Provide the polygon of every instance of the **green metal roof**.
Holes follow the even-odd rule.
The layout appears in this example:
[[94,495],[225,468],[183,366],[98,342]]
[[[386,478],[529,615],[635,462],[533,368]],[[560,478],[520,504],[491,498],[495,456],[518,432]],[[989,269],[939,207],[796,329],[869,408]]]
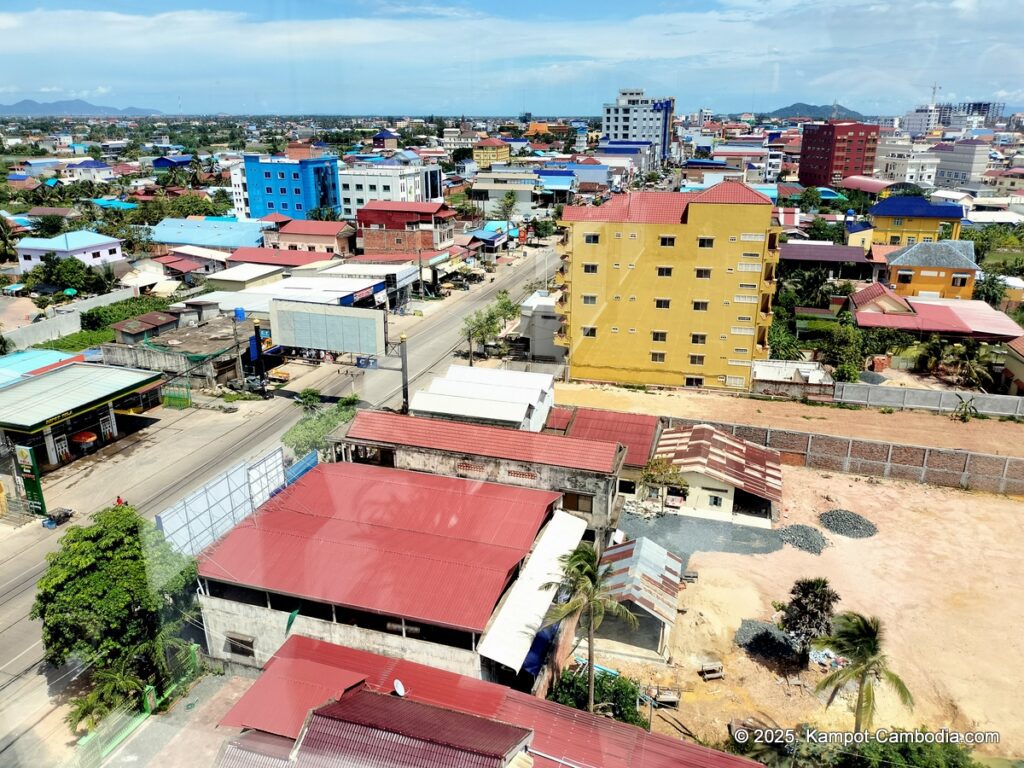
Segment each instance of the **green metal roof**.
[[143,370],[86,363],[73,363],[27,379],[0,390],[0,429],[22,432],[34,432],[67,419],[76,414],[94,409],[120,397],[159,381],[163,374]]

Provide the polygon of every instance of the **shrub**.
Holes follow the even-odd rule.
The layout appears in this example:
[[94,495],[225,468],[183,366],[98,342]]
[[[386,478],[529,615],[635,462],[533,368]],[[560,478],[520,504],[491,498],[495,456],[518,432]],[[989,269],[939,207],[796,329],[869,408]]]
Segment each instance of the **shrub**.
[[[640,688],[637,682],[624,676],[617,676],[598,671],[595,677],[595,711],[602,712],[608,708],[613,718],[619,721],[647,728],[647,719],[637,708],[637,703],[640,692]],[[564,705],[586,712],[588,699],[588,682],[587,675],[573,670],[565,670],[555,684],[549,699]]]
[[296,456],[302,456],[315,449],[319,452],[326,450],[327,436],[340,425],[352,419],[355,413],[358,395],[351,395],[344,398],[334,405],[304,416],[300,421],[287,431],[282,438],[282,442],[294,452]]
[[96,330],[107,327],[113,324],[147,312],[164,311],[170,306],[171,301],[166,298],[147,296],[140,296],[113,303],[105,306],[95,308],[81,313],[82,330]]

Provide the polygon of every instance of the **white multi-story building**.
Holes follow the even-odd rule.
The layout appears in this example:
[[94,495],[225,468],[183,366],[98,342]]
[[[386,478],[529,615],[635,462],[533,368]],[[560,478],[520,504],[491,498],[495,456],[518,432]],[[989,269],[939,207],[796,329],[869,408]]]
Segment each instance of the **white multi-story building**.
[[68,180],[78,182],[87,181],[97,183],[108,183],[114,180],[115,176],[111,167],[101,161],[91,160],[87,160],[74,164],[68,164],[61,173],[61,177]]
[[887,139],[879,142],[875,161],[875,176],[881,179],[918,184],[927,187],[934,186],[939,160],[937,155],[920,147],[915,147],[909,139]]
[[445,128],[443,132],[442,141],[442,145],[449,153],[457,149],[468,148],[470,149],[482,138],[478,132],[470,130],[463,130],[459,128]]
[[939,124],[940,111],[937,105],[931,104],[917,107],[914,111],[906,113],[902,121],[902,127],[904,131],[912,136],[916,136],[923,135],[936,128]]
[[643,89],[621,89],[615,102],[605,104],[602,117],[602,135],[610,140],[647,141],[654,145],[657,162],[667,159],[670,149],[670,137],[675,101],[673,97],[646,97]]
[[248,199],[246,193],[246,180],[244,163],[240,162],[230,167],[231,196],[232,194],[233,209],[235,216],[240,219],[249,219],[249,214]]
[[989,146],[984,142],[972,139],[949,144],[939,144],[932,147],[932,151],[937,155],[939,162],[936,174],[936,186],[942,188],[957,188],[967,184],[980,181],[988,165]]
[[371,200],[395,202],[443,202],[442,171],[438,165],[416,166],[390,166],[357,165],[339,169],[339,185],[343,218],[355,218],[357,210]]

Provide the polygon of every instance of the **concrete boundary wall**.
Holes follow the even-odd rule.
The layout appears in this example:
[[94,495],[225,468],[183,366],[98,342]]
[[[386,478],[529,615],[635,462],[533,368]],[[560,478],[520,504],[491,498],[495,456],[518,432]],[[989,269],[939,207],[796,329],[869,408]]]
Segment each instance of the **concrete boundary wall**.
[[914,409],[951,413],[955,411],[961,400],[971,400],[980,413],[996,416],[1013,416],[1024,417],[1024,397],[990,394],[967,391],[950,391],[897,387],[887,387],[869,384],[836,382],[833,398],[837,402],[862,405],[879,408]]
[[81,331],[81,313],[96,308],[132,298],[137,295],[134,288],[125,288],[65,305],[52,317],[7,331],[3,334],[17,351],[34,345],[50,341]]
[[942,486],[1024,496],[1024,458],[983,454],[968,451],[910,445],[763,427],[670,417],[669,422],[674,426],[709,424],[742,439],[780,451],[785,464],[871,476],[908,480]]

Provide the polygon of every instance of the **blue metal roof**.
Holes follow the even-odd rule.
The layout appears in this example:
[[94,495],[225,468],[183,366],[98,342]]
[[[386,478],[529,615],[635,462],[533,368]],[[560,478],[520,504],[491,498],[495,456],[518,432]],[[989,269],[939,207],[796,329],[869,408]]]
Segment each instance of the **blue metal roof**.
[[868,222],[846,222],[846,231],[850,233],[855,233],[865,231],[873,228],[873,225]]
[[203,219],[198,220],[186,219],[165,219],[152,228],[151,239],[155,242],[169,244],[193,245],[216,248],[260,247],[263,240],[261,221],[223,221]]
[[387,139],[398,139],[399,135],[387,129],[383,129],[375,134],[372,138],[376,139],[380,138]]
[[30,177],[26,174],[12,173],[7,176],[8,181],[17,181],[26,180]]
[[110,166],[100,161],[94,160],[87,160],[73,165],[72,168],[91,168],[95,169],[110,168]]
[[50,238],[27,237],[20,240],[16,246],[19,250],[25,249],[61,252],[96,246],[107,245],[120,242],[118,239],[87,230],[81,230],[66,233]]
[[869,211],[870,215],[881,216],[891,216],[913,218],[961,219],[963,215],[963,206],[953,203],[932,203],[926,198],[914,196],[890,196],[876,203]]
[[134,203],[129,203],[121,200],[100,198],[95,198],[91,200],[91,202],[101,208],[121,210],[130,210],[135,209],[139,206]]
[[487,221],[484,226],[485,231],[496,233],[501,230],[514,238],[518,237],[519,233],[518,227],[508,221],[500,220],[495,221]]

